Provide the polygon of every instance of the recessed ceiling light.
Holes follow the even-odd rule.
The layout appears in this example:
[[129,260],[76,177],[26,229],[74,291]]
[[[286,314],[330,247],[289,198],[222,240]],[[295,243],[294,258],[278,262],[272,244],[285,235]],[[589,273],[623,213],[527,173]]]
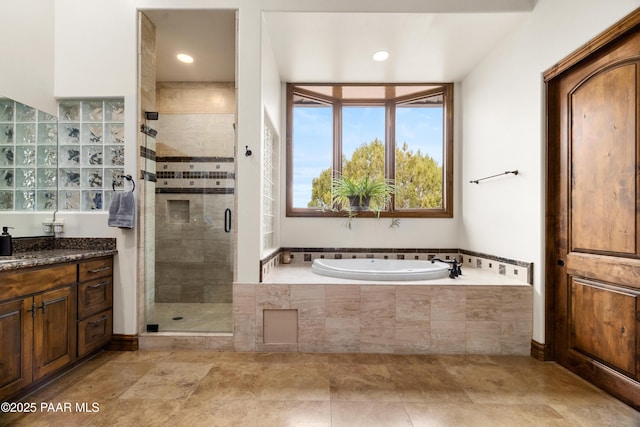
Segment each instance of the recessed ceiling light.
[[185,54],[181,53],[177,55],[177,59],[182,62],[185,63],[193,63],[194,61],[193,57],[190,57],[192,56]]
[[390,54],[386,51],[382,50],[375,52],[372,56],[375,61],[384,61],[388,59],[389,55]]

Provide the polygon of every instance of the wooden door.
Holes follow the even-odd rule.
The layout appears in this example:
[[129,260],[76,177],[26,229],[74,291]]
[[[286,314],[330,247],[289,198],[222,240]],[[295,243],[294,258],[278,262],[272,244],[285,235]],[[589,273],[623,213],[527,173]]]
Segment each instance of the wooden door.
[[74,287],[65,287],[33,296],[37,309],[37,313],[34,319],[34,381],[72,362],[75,358],[75,320],[76,316]]
[[5,397],[13,394],[32,382],[32,331],[33,325],[32,314],[28,310],[32,310],[32,297],[17,300],[0,304],[0,401]]
[[559,363],[635,407],[640,408],[640,310],[638,298],[640,294],[640,151],[639,135],[640,123],[640,32],[636,26],[548,82],[548,148],[547,289],[554,293],[548,302],[555,310],[547,310],[548,322],[553,320],[553,329],[547,328],[552,340],[554,357]]

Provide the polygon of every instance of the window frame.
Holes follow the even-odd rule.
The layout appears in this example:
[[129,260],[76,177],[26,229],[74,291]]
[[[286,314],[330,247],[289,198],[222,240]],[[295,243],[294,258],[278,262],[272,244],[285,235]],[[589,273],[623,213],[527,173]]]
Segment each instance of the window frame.
[[[332,168],[334,177],[340,173],[342,165],[342,106],[385,106],[385,157],[384,172],[386,178],[395,179],[395,151],[396,147],[395,134],[396,125],[395,121],[396,105],[439,94],[443,94],[443,159],[442,163],[443,171],[443,202],[441,208],[427,208],[395,209],[395,195],[389,208],[380,212],[380,217],[404,218],[453,218],[453,172],[454,168],[453,151],[453,96],[453,83],[419,83],[389,84],[347,83],[341,84],[295,83],[287,83],[286,92],[286,217],[344,217],[344,212],[324,211],[317,208],[293,208],[293,121],[294,95],[300,95],[333,106],[333,115]],[[392,88],[406,86],[437,86],[439,87],[402,96],[371,99],[341,99],[342,87],[354,87],[357,86],[366,86]],[[306,90],[304,87],[333,87],[332,96],[328,96]],[[359,217],[378,217],[374,212],[358,212]]]

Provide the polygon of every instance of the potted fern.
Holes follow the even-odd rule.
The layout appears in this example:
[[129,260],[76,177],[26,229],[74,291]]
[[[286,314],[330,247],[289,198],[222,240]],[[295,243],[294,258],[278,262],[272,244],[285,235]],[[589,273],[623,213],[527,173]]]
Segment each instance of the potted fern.
[[391,197],[395,191],[395,186],[392,180],[379,178],[373,178],[368,175],[361,179],[351,178],[342,175],[332,180],[332,206],[337,209],[346,211],[350,217],[355,216],[354,212],[367,211],[374,211],[379,218],[380,212],[391,202]]

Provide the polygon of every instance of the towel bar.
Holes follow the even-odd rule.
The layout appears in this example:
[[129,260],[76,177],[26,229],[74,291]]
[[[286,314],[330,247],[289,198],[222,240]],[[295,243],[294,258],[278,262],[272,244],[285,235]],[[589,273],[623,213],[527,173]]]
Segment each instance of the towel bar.
[[511,171],[506,171],[503,173],[498,174],[474,180],[468,181],[471,183],[479,184],[479,182],[485,180],[493,178],[504,175],[511,174],[518,175],[519,171],[518,170],[515,170]]

